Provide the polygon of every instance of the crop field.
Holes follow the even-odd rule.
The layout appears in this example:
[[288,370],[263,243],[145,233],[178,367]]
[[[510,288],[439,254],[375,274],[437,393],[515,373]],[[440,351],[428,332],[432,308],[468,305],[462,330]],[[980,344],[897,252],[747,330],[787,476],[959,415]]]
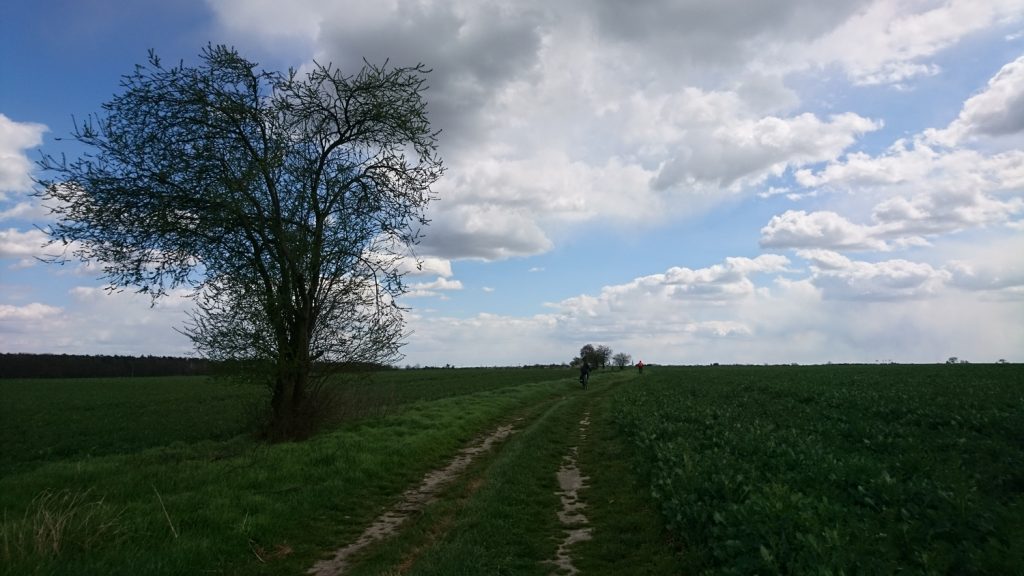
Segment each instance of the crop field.
[[651,374],[642,387],[620,395],[616,417],[644,467],[652,498],[657,501],[667,528],[676,537],[687,572],[804,574],[892,574],[903,571],[925,574],[1024,574],[1024,375],[1018,366],[928,366],[772,367],[679,369]]
[[642,376],[631,370],[598,370],[588,390],[580,390],[570,369],[543,368],[400,370],[349,378],[336,383],[340,411],[322,433],[302,443],[264,444],[251,433],[266,391],[196,377],[92,380],[0,380],[0,574],[569,574],[892,574],[1020,574],[1024,561],[1024,370],[1018,365],[880,366],[650,367]]

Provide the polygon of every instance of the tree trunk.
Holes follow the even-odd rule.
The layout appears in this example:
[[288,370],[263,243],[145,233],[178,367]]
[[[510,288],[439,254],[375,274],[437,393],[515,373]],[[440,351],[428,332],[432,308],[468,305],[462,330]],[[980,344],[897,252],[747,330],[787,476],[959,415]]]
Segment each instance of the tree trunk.
[[313,430],[313,407],[309,405],[308,387],[310,379],[311,367],[306,354],[297,354],[286,360],[282,360],[278,368],[278,374],[275,380],[271,402],[272,412],[267,435],[273,440],[288,440],[301,439],[310,435]]

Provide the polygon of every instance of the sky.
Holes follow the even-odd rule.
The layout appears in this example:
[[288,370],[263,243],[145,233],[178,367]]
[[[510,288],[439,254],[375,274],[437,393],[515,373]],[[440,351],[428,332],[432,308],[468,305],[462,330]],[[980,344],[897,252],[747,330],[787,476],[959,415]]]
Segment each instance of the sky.
[[585,343],[602,344],[646,363],[679,364],[733,363],[942,362],[953,356],[973,362],[1024,361],[1024,0],[651,0],[640,2],[609,0],[365,0],[153,0],[15,0],[0,7],[0,352],[193,355],[191,343],[180,332],[192,302],[182,293],[151,303],[148,297],[106,290],[95,263],[43,264],[47,211],[31,196],[40,156],[83,153],[68,137],[75,124],[117,94],[119,80],[154,49],[165,62],[193,62],[207,43],[231,45],[267,70],[302,69],[315,60],[355,72],[366,62],[429,66],[428,110],[448,172],[435,186],[425,238],[417,248],[423,269],[407,277],[405,365],[493,366],[569,362]]

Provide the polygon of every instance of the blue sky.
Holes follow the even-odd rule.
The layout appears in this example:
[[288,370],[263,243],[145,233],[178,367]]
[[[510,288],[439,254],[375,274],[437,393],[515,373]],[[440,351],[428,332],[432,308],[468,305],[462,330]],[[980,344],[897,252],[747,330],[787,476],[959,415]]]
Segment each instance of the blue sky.
[[0,351],[129,354],[191,354],[190,342],[173,329],[182,325],[190,301],[178,294],[155,304],[127,293],[107,294],[94,265],[51,266],[37,262],[47,214],[31,197],[33,164],[40,154],[81,153],[72,143],[55,140],[117,92],[119,79],[154,48],[163,59],[192,61],[207,42],[230,44],[268,69],[301,68],[315,59],[355,71],[363,60],[432,66],[428,99],[448,172],[437,185],[427,236],[418,249],[424,272],[408,276],[406,364],[509,365],[568,361],[585,343],[604,344],[650,363],[939,362],[953,355],[977,362],[1024,359],[1024,57],[1024,0],[780,0],[769,3],[713,0],[591,1],[341,1],[201,0],[174,2],[44,1],[5,4],[0,22]]

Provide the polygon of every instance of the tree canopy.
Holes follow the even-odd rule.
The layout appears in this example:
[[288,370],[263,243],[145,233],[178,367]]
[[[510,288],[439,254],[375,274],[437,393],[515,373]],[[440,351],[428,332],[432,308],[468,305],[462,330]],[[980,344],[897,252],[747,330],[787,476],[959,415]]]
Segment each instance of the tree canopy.
[[202,51],[198,65],[165,67],[155,53],[122,80],[120,92],[96,114],[77,124],[72,136],[89,151],[75,159],[45,157],[41,163],[47,174],[38,192],[58,220],[49,231],[53,242],[75,257],[99,263],[112,289],[132,288],[159,298],[177,290],[188,290],[196,304],[183,330],[205,357],[250,369],[246,373],[264,378],[273,390],[271,427],[278,436],[302,435],[315,408],[327,367],[348,362],[387,364],[399,359],[404,325],[394,298],[403,293],[402,272],[426,222],[424,211],[433,195],[429,187],[444,173],[424,101],[426,68],[366,65],[350,76],[330,65],[314,64],[308,73],[263,71],[227,46],[209,46]]
[[579,357],[575,358],[571,364],[575,365],[585,362],[590,366],[597,368],[604,368],[608,363],[612,356],[612,349],[605,345],[594,346],[588,343],[581,348]]
[[624,368],[632,363],[631,355],[621,352],[615,354],[612,359],[615,366],[619,367],[620,370]]

